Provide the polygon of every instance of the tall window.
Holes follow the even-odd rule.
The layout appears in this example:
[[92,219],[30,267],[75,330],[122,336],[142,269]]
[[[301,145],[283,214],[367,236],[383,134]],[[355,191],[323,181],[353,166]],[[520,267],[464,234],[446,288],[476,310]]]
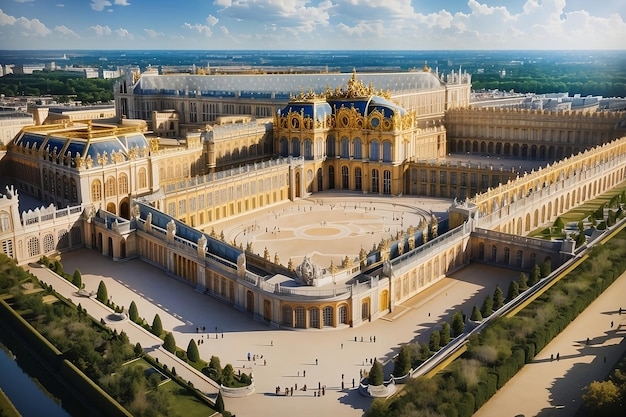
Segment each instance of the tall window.
[[33,237],[28,240],[27,245],[29,256],[29,257],[33,257],[36,256],[40,254],[40,249],[39,240],[35,237]]
[[333,308],[329,306],[327,306],[323,308],[323,324],[325,327],[330,326],[332,327],[334,323],[333,324],[334,319]]
[[94,180],[91,185],[91,198],[92,202],[100,201],[102,198],[102,189],[101,182],[98,180]]
[[377,161],[380,159],[379,152],[379,142],[376,140],[374,140],[370,142],[370,158],[368,158],[372,161]]
[[140,168],[138,175],[139,188],[142,189],[147,187],[147,178],[146,169],[144,168]]
[[339,323],[342,324],[346,324],[348,323],[347,316],[347,308],[345,305],[341,305],[343,306],[340,306],[338,311],[339,317]]
[[280,140],[280,156],[285,157],[286,157],[289,155],[288,142],[287,138],[283,137]]
[[44,236],[43,241],[44,253],[46,253],[50,252],[54,250],[54,238],[52,234],[48,234]]
[[392,151],[391,142],[389,141],[384,141],[383,144],[383,158],[382,158],[384,162],[391,162],[392,160]]
[[355,138],[353,142],[353,146],[354,148],[353,152],[355,160],[356,159],[362,159],[362,142],[360,138]]
[[349,168],[346,166],[342,166],[341,171],[342,169],[342,188],[345,189],[349,189]]
[[311,139],[305,139],[304,144],[304,158],[308,160],[314,159],[313,158],[312,142]]
[[384,177],[383,180],[383,193],[386,194],[391,194],[391,173],[388,169],[383,172]]
[[341,142],[341,152],[340,156],[343,158],[349,158],[349,141],[347,137],[342,137]]
[[372,172],[371,179],[372,183],[372,187],[371,188],[373,193],[378,193],[379,191],[379,172],[377,169],[373,169]]
[[0,212],[0,232],[9,231],[11,228],[9,213],[2,211],[4,212]]
[[126,174],[121,174],[118,181],[119,183],[119,193],[122,195],[127,195],[129,191],[128,178]]
[[295,157],[299,157],[300,155],[300,143],[299,139],[294,137],[293,139],[292,137],[292,155]]
[[295,312],[295,326],[293,327],[300,328],[305,328],[306,324],[305,310],[304,307],[296,307]]
[[290,327],[293,327],[293,315],[292,310],[290,306],[284,306],[283,309],[283,324]]
[[318,308],[313,308],[309,309],[309,327],[315,328],[319,328],[320,326],[320,321],[319,313],[320,313]]
[[335,141],[334,136],[330,135],[329,135],[326,140],[326,156],[330,157],[334,157],[336,153],[335,150]]
[[116,183],[114,177],[109,177],[106,182],[105,198],[106,197],[112,197],[116,195]]
[[362,169],[357,167],[355,170],[355,189],[360,191],[361,190],[362,190]]

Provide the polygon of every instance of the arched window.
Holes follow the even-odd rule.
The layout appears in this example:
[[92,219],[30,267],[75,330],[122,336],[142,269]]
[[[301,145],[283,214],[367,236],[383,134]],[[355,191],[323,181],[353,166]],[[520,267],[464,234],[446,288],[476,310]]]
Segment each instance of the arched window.
[[43,243],[44,253],[52,252],[54,249],[54,238],[52,234],[46,234],[43,239]]
[[58,233],[58,247],[61,248],[65,248],[69,247],[69,234],[67,230],[60,230]]
[[373,169],[372,172],[371,178],[372,184],[371,190],[374,194],[379,192],[379,173],[377,169]]
[[347,308],[345,305],[341,305],[338,310],[339,317],[339,323],[342,324],[346,324],[348,323],[347,312]]
[[114,177],[109,177],[106,182],[105,196],[106,198],[113,197],[116,195],[116,182]]
[[67,200],[69,200],[70,194],[69,180],[67,176],[65,174],[63,177],[63,197]]
[[299,139],[294,137],[293,139],[292,137],[292,155],[295,157],[299,157],[300,155],[300,143]]
[[311,139],[305,139],[304,144],[304,158],[308,160],[314,159],[313,158],[313,154],[312,143]]
[[507,266],[509,264],[510,258],[510,248],[506,247],[504,249],[504,262]]
[[341,140],[341,149],[340,154],[341,158],[349,158],[349,141],[347,137],[342,137]]
[[379,142],[376,140],[374,140],[370,142],[370,158],[368,158],[372,161],[377,161],[380,159],[379,154]]
[[10,218],[10,217],[8,212],[4,211],[0,212],[0,232],[8,231],[11,229]]
[[129,191],[129,189],[128,178],[126,174],[121,174],[118,181],[119,186],[118,184],[119,193],[122,195],[127,195]]
[[306,324],[306,319],[305,315],[306,311],[305,311],[304,307],[296,307],[295,312],[295,326],[293,327],[300,328],[305,328]]
[[78,202],[77,187],[76,179],[72,178],[70,180],[70,192],[71,202],[76,203]]
[[342,188],[345,189],[349,189],[349,168],[346,166],[342,166],[341,171],[342,169]]
[[361,168],[357,167],[355,170],[355,180],[354,178],[355,184],[355,189],[361,191],[362,189],[362,172]]
[[383,193],[386,194],[391,194],[391,172],[388,170],[384,170],[383,175]]
[[146,170],[145,168],[141,168],[139,169],[138,178],[139,188],[142,189],[147,187],[147,177]]
[[283,137],[280,140],[280,156],[285,157],[287,157],[289,154],[289,149],[288,142],[287,138]]
[[332,327],[334,324],[334,312],[332,307],[328,306],[327,306],[323,308],[323,326],[326,327]]
[[310,308],[309,311],[309,327],[316,328],[320,328],[320,319],[319,314],[320,312],[318,308]]
[[362,142],[360,138],[355,138],[353,142],[353,146],[354,150],[353,151],[354,159],[362,159]]
[[336,153],[335,152],[335,141],[334,136],[330,135],[329,135],[326,140],[326,156],[330,157],[334,157]]
[[100,181],[98,180],[94,180],[91,185],[91,198],[92,202],[100,201],[102,198],[102,186]]
[[384,141],[383,144],[383,162],[391,162],[392,160],[392,149],[391,142],[389,141]]

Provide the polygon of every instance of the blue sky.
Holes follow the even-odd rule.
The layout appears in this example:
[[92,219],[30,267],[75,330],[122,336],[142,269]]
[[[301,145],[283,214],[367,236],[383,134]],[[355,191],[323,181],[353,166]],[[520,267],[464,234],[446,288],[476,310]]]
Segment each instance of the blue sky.
[[0,49],[287,49],[304,50],[327,49],[376,49],[417,50],[450,49],[626,49],[626,1],[621,0],[58,0],[1,0],[0,5]]

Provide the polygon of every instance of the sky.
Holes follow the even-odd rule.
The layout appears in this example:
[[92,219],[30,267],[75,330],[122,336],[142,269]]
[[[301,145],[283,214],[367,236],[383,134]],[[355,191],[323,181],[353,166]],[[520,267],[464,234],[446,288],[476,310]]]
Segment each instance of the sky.
[[56,50],[97,49],[120,50],[142,49],[205,50],[235,49],[244,50],[512,50],[528,49],[541,50],[626,49],[626,0],[0,0],[0,49],[27,50],[52,49]]

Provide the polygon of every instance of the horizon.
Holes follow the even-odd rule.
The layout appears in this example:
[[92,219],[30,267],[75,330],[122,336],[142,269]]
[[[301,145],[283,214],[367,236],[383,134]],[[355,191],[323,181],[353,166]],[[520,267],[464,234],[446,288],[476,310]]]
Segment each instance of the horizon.
[[145,2],[134,0],[63,0],[56,2],[41,0],[14,0],[3,2],[0,12],[0,48],[10,50],[169,50],[215,50],[282,50],[414,50],[417,45],[423,50],[623,50],[626,46],[626,2],[619,0],[592,2],[585,0],[440,0],[436,2],[423,0],[392,0],[382,3],[372,0],[304,0],[282,1],[258,0],[187,0],[173,7],[164,0]]

